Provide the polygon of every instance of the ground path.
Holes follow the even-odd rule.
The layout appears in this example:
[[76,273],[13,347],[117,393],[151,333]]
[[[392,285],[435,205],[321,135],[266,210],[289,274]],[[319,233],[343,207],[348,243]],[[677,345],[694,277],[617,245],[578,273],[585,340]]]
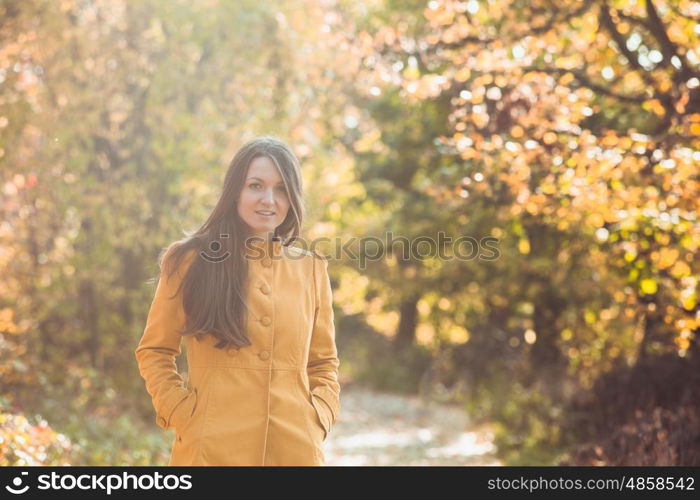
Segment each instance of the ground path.
[[324,444],[326,465],[503,465],[496,457],[492,431],[487,427],[476,428],[470,425],[468,417],[460,406],[433,403],[425,404],[416,396],[407,396],[378,392],[354,385],[343,387],[341,397],[342,407],[341,416]]

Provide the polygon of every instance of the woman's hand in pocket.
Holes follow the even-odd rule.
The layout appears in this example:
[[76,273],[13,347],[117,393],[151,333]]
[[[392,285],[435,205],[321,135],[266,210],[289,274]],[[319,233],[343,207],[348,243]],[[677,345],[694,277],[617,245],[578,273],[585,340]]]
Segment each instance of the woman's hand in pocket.
[[197,390],[195,387],[185,399],[176,406],[171,417],[171,422],[176,431],[177,435],[181,437],[181,434],[184,429],[184,427],[194,414],[197,406]]

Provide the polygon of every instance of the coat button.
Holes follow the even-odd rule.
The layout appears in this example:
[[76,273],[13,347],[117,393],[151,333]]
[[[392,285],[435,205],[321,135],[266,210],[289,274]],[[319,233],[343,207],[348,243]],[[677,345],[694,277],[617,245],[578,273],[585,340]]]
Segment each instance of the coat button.
[[271,323],[272,322],[270,317],[268,316],[263,316],[260,321],[265,326],[269,326]]
[[266,360],[270,357],[270,353],[266,350],[261,350],[258,355],[260,359],[265,360]]
[[271,287],[267,284],[263,284],[260,288],[261,292],[264,294],[270,294],[271,292]]
[[272,263],[270,259],[268,258],[266,258],[262,260],[262,264],[263,266],[268,268],[272,266]]

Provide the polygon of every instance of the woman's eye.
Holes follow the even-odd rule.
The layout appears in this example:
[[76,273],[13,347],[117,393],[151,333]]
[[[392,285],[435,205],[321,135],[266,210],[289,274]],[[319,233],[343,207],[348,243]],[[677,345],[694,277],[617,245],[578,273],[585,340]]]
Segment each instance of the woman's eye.
[[[260,183],[255,182],[250,184],[249,183],[248,187],[254,190],[257,190],[263,187]],[[276,186],[276,189],[280,192],[284,194],[286,194],[286,190],[284,186]]]

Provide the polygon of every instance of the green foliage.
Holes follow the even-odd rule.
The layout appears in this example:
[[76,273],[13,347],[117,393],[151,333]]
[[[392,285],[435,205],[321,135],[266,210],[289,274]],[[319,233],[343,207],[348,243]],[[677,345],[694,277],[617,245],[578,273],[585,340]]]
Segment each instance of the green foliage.
[[383,336],[374,331],[355,316],[345,316],[338,323],[338,347],[342,355],[342,375],[356,383],[364,384],[379,390],[403,393],[417,393],[420,384],[421,377],[428,368],[431,356],[429,351],[419,346],[411,345],[399,348]]
[[73,448],[69,440],[63,435],[57,432],[38,416],[28,417],[24,414],[12,412],[3,407],[0,411],[0,466],[72,465],[70,458]]

